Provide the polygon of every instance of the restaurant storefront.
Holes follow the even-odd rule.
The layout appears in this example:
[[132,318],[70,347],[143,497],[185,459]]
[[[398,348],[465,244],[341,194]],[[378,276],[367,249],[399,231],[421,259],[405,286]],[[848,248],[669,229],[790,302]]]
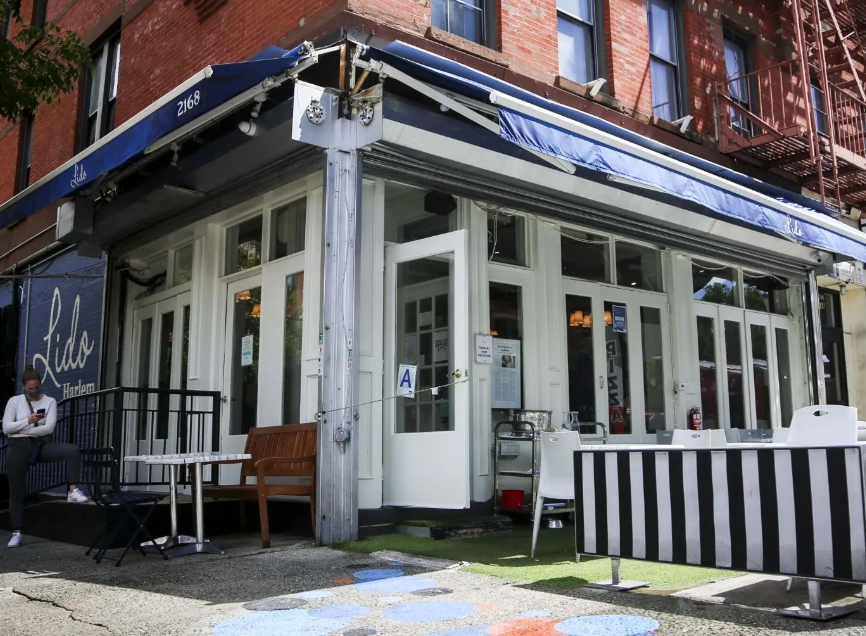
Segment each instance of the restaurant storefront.
[[[574,419],[603,424],[613,442],[654,442],[660,432],[686,427],[690,411],[697,406],[708,429],[769,429],[788,425],[794,409],[823,400],[823,382],[814,371],[821,349],[816,337],[816,268],[834,258],[849,259],[866,241],[829,217],[717,171],[695,166],[622,137],[611,124],[597,124],[607,138],[592,142],[593,160],[577,158],[588,138],[572,136],[557,118],[556,137],[530,140],[541,118],[516,116],[518,89],[468,69],[399,44],[399,53],[368,49],[367,61],[354,57],[358,78],[346,117],[337,116],[338,97],[299,80],[273,104],[239,100],[235,116],[242,125],[253,107],[257,128],[224,126],[219,134],[200,132],[187,154],[170,145],[162,163],[98,207],[85,239],[106,248],[113,264],[136,275],[112,280],[105,360],[122,385],[218,391],[224,395],[218,437],[221,451],[239,452],[251,427],[321,420],[324,432],[320,448],[352,449],[357,507],[463,508],[492,499],[492,427],[512,409],[550,410],[555,427]],[[128,455],[145,446],[173,453],[173,433],[157,428],[130,437]],[[472,80],[465,93],[450,91],[435,64]],[[401,365],[415,370],[412,396],[400,389]],[[237,469],[222,467],[221,480],[235,479]],[[472,93],[489,83],[487,103]],[[320,471],[338,463],[326,456]]]

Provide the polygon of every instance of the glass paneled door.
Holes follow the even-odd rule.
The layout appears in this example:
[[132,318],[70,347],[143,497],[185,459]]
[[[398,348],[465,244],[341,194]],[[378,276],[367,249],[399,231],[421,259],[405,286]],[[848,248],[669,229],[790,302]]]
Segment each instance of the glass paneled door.
[[580,423],[601,422],[612,435],[638,435],[651,434],[668,428],[668,418],[672,410],[672,383],[670,365],[667,300],[665,295],[634,291],[568,280],[564,282],[566,294],[566,311],[568,387],[568,410],[577,413]]
[[384,460],[384,503],[389,505],[455,509],[468,507],[470,492],[469,439],[469,387],[467,371],[469,365],[467,239],[464,230],[386,248],[385,333],[386,358],[384,393],[386,397],[398,395],[398,377],[401,364],[416,368],[415,395],[403,395],[385,401]]
[[[226,397],[220,448],[229,453],[242,452],[250,429],[257,426],[275,426],[301,423],[304,376],[303,333],[305,316],[304,255],[299,254],[264,265],[261,273],[227,285],[226,334],[224,393]],[[237,479],[239,468],[235,464],[221,468],[221,479]]]
[[795,330],[788,316],[772,315],[695,302],[701,401],[704,428],[763,429],[789,425],[796,401],[794,379],[800,376],[800,357],[791,336]]
[[168,454],[185,451],[188,440],[179,420],[180,398],[158,392],[162,390],[186,388],[189,339],[191,294],[187,292],[177,295],[136,305],[133,310],[131,386],[150,389],[154,392],[128,396],[126,407],[130,412],[126,424],[127,454]]

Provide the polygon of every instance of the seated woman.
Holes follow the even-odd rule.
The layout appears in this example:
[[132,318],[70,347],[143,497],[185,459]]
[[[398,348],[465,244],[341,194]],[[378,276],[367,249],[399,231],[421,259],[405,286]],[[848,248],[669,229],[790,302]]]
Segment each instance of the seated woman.
[[28,366],[22,375],[23,393],[12,398],[7,403],[2,423],[3,432],[9,437],[6,462],[9,485],[11,526],[13,534],[8,544],[10,548],[19,547],[22,541],[22,519],[27,473],[30,465],[37,461],[48,462],[66,460],[69,486],[67,501],[74,503],[87,502],[88,498],[78,489],[77,484],[80,475],[81,459],[79,448],[73,444],[50,441],[56,424],[57,405],[54,399],[43,394],[40,375],[32,366]]

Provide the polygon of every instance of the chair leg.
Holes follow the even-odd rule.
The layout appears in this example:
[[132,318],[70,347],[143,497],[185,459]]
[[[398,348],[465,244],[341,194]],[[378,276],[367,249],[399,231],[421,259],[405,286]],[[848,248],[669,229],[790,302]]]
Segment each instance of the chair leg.
[[92,543],[84,555],[89,556],[93,551],[108,531],[109,525],[107,521],[106,521],[101,530]]
[[534,516],[532,542],[531,551],[531,558],[534,558],[536,547],[536,545],[541,521],[544,496],[538,495],[535,503]]
[[[146,526],[147,522],[157,507],[158,502],[155,502],[151,507],[140,523],[138,532],[142,532],[145,536],[144,536],[157,550],[160,553],[164,560],[168,560],[168,556],[163,545],[157,543]],[[138,542],[137,546],[145,557],[146,553]]]
[[261,492],[258,496],[258,502],[261,530],[262,548],[270,548],[270,536],[267,503],[267,499]]
[[100,563],[118,532],[125,524],[126,519],[124,517],[120,516],[116,521],[112,530],[106,540],[103,546],[94,557],[96,563]]

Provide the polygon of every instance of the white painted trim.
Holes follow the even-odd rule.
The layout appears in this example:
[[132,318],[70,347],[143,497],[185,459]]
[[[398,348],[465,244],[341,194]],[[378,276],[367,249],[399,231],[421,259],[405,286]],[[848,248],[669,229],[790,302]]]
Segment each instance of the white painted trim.
[[577,121],[495,91],[490,94],[491,102],[500,106],[511,109],[574,133],[594,140],[639,157],[755,202],[816,225],[866,245],[866,235],[844,224],[829,217],[825,217],[816,212],[809,212],[787,204],[733,182],[654,151],[643,147]]

